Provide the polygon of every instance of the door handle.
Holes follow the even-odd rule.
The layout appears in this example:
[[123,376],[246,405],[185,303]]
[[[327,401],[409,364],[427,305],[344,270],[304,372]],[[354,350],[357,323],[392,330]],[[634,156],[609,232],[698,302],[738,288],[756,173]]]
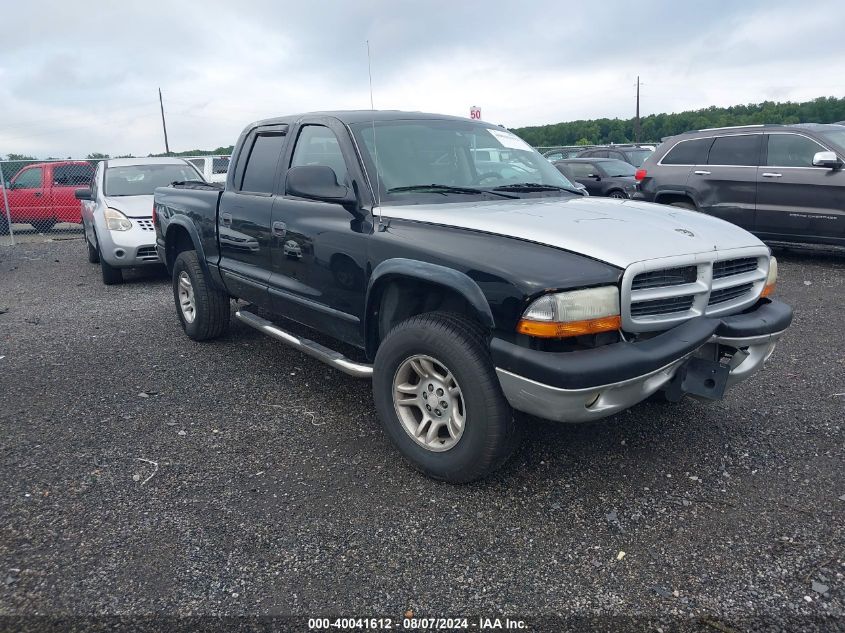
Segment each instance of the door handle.
[[34,195],[36,197],[42,197],[42,192],[35,192]]
[[272,227],[272,234],[277,237],[281,237],[282,238],[286,236],[286,222],[273,222]]
[[227,226],[231,226],[232,222],[232,215],[229,213],[221,213],[221,218],[223,225]]
[[699,175],[710,175],[711,173],[710,171],[702,170],[698,170],[694,171],[694,174]]
[[762,177],[769,178],[778,178],[782,177],[782,173],[765,172],[763,174],[762,172]]

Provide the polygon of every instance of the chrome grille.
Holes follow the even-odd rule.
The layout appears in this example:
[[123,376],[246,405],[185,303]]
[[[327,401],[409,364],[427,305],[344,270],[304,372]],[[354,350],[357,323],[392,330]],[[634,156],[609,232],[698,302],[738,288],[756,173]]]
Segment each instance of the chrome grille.
[[159,260],[158,255],[155,246],[144,246],[138,248],[136,254],[136,258],[141,260],[148,261]]
[[768,248],[762,246],[731,250],[730,255],[716,252],[664,258],[636,263],[628,267],[623,276],[621,294],[622,325],[624,330],[632,332],[661,331],[698,316],[712,316],[736,313],[754,303],[762,291],[768,273],[769,261]]
[[752,283],[747,283],[738,286],[730,287],[712,291],[709,300],[708,305],[712,306],[721,303],[727,302],[742,296],[747,293],[752,289],[753,285]]
[[665,299],[659,299],[647,301],[637,302],[631,304],[631,316],[660,315],[688,311],[692,306],[694,298],[691,296],[682,296]]
[[718,279],[738,274],[749,272],[756,270],[758,263],[757,258],[741,258],[714,262],[713,270],[713,278]]
[[680,268],[655,270],[639,274],[634,279],[632,283],[632,290],[638,290],[661,287],[680,285],[688,283],[693,283],[697,277],[697,266],[687,266]]

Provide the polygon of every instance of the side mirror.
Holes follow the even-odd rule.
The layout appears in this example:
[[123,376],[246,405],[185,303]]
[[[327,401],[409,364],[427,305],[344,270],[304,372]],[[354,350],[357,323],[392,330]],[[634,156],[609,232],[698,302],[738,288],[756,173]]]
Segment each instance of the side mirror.
[[291,167],[286,174],[285,194],[310,199],[336,203],[344,205],[357,203],[356,195],[348,187],[338,184],[336,174],[332,168],[324,165],[309,165],[303,166]]
[[842,163],[837,156],[835,152],[829,151],[816,152],[813,159],[813,165],[815,166],[833,169],[841,167]]
[[84,188],[79,188],[75,190],[74,194],[76,199],[81,200],[93,201],[92,189],[88,187]]

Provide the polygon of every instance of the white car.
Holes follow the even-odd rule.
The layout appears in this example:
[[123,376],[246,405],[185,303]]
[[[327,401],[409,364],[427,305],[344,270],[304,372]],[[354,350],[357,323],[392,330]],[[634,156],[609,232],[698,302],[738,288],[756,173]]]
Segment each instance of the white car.
[[161,264],[156,251],[155,229],[152,218],[153,193],[157,187],[165,186],[177,181],[204,180],[195,167],[182,159],[174,158],[107,159],[99,163],[90,188],[77,189],[74,196],[83,202],[81,212],[88,253],[88,262],[101,264],[103,283],[110,285],[123,282],[123,268]]
[[202,157],[192,157],[187,159],[189,163],[195,166],[203,176],[207,182],[222,183],[226,182],[230,159],[228,156],[204,156]]

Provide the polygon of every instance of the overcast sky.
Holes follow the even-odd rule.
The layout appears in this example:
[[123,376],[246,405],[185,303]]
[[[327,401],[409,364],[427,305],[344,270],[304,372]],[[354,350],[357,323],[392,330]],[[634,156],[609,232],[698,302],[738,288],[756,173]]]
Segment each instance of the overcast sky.
[[279,2],[256,0],[157,1],[12,0],[3,3],[0,51],[0,154],[29,153],[39,156],[84,156],[91,152],[144,154],[164,151],[157,97],[158,86],[163,90],[171,149],[177,151],[230,145],[247,122],[264,117],[313,110],[370,108],[365,40],[371,45],[375,108],[419,110],[467,116],[472,105],[480,106],[484,120],[515,127],[589,118],[633,116],[636,75],[642,75],[642,114],[773,100],[802,100],[845,93],[843,14],[840,2],[721,1],[552,2],[356,0]]

